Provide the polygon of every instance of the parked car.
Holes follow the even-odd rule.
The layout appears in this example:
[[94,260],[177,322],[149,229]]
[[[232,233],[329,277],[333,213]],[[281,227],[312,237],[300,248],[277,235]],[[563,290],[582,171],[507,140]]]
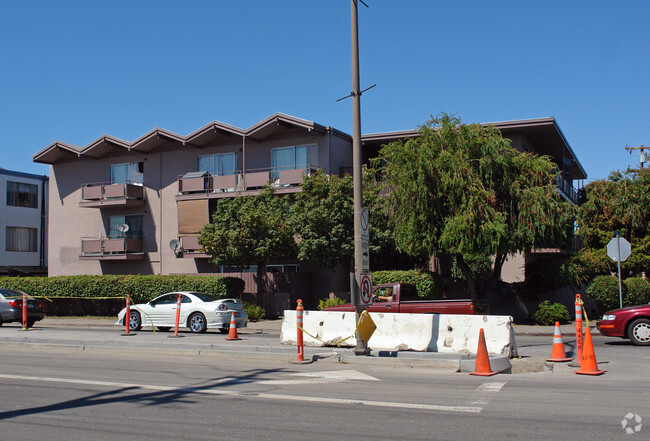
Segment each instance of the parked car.
[[[228,298],[224,299],[211,294],[189,291],[165,293],[147,303],[131,305],[129,330],[137,331],[144,327],[155,327],[163,332],[175,327],[176,313],[178,296],[181,295],[181,303],[179,323],[179,327],[186,327],[195,333],[203,333],[209,328],[216,328],[223,333],[228,332],[232,314],[235,313],[236,328],[243,328],[247,326],[248,315],[244,309],[241,300]],[[117,324],[125,326],[126,307],[119,312]]]
[[646,346],[650,345],[650,304],[617,309],[606,312],[598,323],[597,326],[600,333],[606,336],[619,337],[626,339],[630,339],[634,345]]
[[[22,323],[23,315],[23,303],[22,299],[25,293],[21,291],[10,289],[0,289],[0,327],[3,323],[18,322]],[[45,305],[43,301],[34,298],[28,295],[27,298],[27,327],[32,327],[36,321],[41,320],[45,317]]]
[[[481,315],[488,314],[490,310],[487,300],[473,299],[461,299],[441,300],[419,299],[416,286],[408,283],[389,283],[376,285],[372,290],[373,303],[367,307],[368,312],[387,313],[420,313],[429,314],[433,313],[446,314],[476,314]],[[323,308],[324,311],[354,311],[355,307],[350,303]]]

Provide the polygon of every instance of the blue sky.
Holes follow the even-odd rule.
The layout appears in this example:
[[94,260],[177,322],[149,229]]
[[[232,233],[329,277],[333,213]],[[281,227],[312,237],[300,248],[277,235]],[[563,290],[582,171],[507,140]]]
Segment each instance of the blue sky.
[[[0,167],[45,175],[49,168],[32,162],[32,156],[56,140],[83,146],[105,133],[131,141],[157,126],[185,135],[214,120],[245,128],[278,111],[352,133],[352,100],[336,101],[351,91],[350,0],[124,1],[4,1],[0,18],[0,94],[2,113],[0,119]],[[610,171],[638,165],[638,155],[626,152],[624,146],[650,145],[650,32],[647,25],[650,9],[648,0],[610,1],[470,1],[366,0],[370,8],[360,7],[361,88],[378,84],[362,98],[362,133],[413,129],[440,112],[455,113],[466,123],[499,121],[554,116],[591,179],[606,178]]]

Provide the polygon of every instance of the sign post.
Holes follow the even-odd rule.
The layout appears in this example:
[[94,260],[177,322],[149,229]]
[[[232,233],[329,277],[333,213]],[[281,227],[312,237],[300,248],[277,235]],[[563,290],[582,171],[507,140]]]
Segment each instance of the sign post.
[[631,244],[624,238],[620,237],[621,232],[617,230],[613,232],[615,236],[607,245],[607,255],[613,260],[617,262],[618,270],[619,294],[619,298],[620,308],[623,308],[622,297],[621,270],[621,261],[625,261],[631,254]]

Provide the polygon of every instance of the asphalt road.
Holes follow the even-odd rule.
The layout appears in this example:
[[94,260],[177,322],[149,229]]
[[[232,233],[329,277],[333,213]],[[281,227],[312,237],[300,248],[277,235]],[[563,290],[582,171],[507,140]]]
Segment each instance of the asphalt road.
[[[316,363],[301,366],[278,360],[194,356],[181,352],[167,351],[117,352],[113,350],[82,350],[72,347],[23,347],[0,343],[0,440],[33,440],[264,440],[431,439],[450,440],[564,439],[581,440],[650,439],[647,366],[650,361],[650,348],[629,346],[622,341],[594,336],[599,367],[608,371],[602,376],[579,376],[565,364],[551,371],[528,374],[481,377],[455,373],[450,370],[367,364]],[[547,336],[518,336],[522,356],[534,358],[550,350]],[[630,412],[643,418],[640,431],[628,436],[620,422]],[[568,347],[573,339],[565,338]]]

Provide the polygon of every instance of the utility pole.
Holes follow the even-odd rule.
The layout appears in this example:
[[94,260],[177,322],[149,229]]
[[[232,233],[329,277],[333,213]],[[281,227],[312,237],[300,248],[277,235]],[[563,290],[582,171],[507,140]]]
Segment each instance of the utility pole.
[[630,147],[626,145],[625,149],[626,149],[631,155],[633,150],[639,150],[639,157],[640,169],[643,169],[646,162],[648,162],[648,157],[645,152],[646,149],[650,149],[650,147],[641,145],[642,146],[636,147]]
[[[358,0],[351,0],[351,38],[352,60],[352,90],[351,94],[353,103],[353,192],[354,214],[354,280],[351,294],[351,298],[357,314],[361,314],[366,309],[360,297],[360,275],[362,271],[362,263],[363,259],[361,237],[361,211],[363,206],[362,185],[362,163],[361,140],[361,117],[360,102],[361,94],[360,85],[359,62],[358,19]],[[369,351],[367,344],[360,337],[358,332],[355,332],[357,344],[355,351],[356,355],[367,355]]]

